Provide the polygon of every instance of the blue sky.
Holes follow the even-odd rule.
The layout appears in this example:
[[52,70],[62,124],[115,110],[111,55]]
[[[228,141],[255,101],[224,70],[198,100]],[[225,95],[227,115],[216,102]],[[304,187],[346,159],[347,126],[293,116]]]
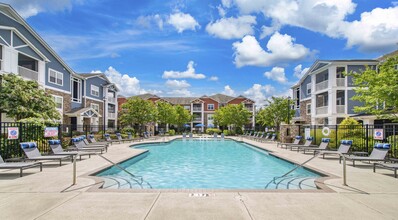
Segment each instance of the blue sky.
[[361,0],[229,0],[174,0],[169,1],[157,0],[57,0],[33,0],[27,1],[11,0],[6,2],[15,8],[27,21],[77,73],[102,71],[122,90],[122,94],[129,96],[148,92],[164,96],[197,96],[221,93],[232,95],[243,95],[253,99],[261,104],[268,96],[289,95],[289,89],[313,62],[319,59],[364,59],[375,58],[397,49],[398,37],[398,2],[379,0],[375,1]]

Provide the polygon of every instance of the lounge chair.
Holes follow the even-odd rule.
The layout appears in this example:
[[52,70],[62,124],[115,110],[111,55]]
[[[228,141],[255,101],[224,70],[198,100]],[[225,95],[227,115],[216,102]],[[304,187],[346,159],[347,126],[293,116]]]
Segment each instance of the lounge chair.
[[191,133],[189,133],[189,138],[192,139],[193,138],[193,134]]
[[320,145],[317,147],[298,147],[298,151],[302,150],[305,152],[303,152],[304,154],[309,151],[313,151],[315,157],[316,152],[322,151],[327,149],[328,146],[330,142],[330,138],[322,138],[321,141]]
[[74,147],[69,147],[68,150],[85,151],[95,151],[103,153],[104,149],[105,150],[107,149],[104,147],[86,147],[83,142],[83,139],[80,137],[76,138],[72,138],[71,141],[73,143]]
[[325,155],[336,155],[347,154],[351,147],[353,142],[352,140],[341,140],[340,145],[338,149],[334,151],[328,150],[322,150],[319,154],[323,156],[323,160],[325,157]]
[[70,155],[78,157],[81,159],[82,156],[89,156],[90,159],[91,155],[95,155],[97,153],[93,152],[75,151],[64,151],[63,147],[62,149],[61,141],[59,140],[49,140],[48,142],[53,153],[53,155]]
[[23,170],[30,168],[36,167],[39,166],[40,168],[40,173],[42,170],[42,163],[40,162],[4,162],[3,158],[0,155],[0,169],[20,169],[20,177],[24,176],[23,175]]
[[43,156],[39,151],[35,142],[23,142],[19,144],[21,145],[20,146],[24,152],[26,158],[23,159],[26,160],[36,161],[41,160],[59,160],[60,166],[62,165],[62,160],[67,159],[72,159],[72,156],[68,155],[61,155]]
[[213,136],[214,139],[217,139],[217,135],[218,137],[217,133],[214,133]]
[[264,138],[258,139],[258,141],[263,142],[265,142],[271,139],[271,134],[270,133],[266,133],[263,137]]
[[130,142],[133,140],[131,139],[123,139],[121,135],[121,133],[116,133],[117,139],[118,137],[119,142],[128,142],[126,141]]
[[386,169],[393,170],[394,172],[394,177],[397,178],[397,174],[398,164],[396,163],[393,164],[389,163],[373,163],[373,172],[376,172],[376,167],[379,166]]
[[265,132],[263,132],[255,138],[253,138],[254,141],[258,141],[264,137]]
[[302,136],[295,136],[294,142],[292,143],[283,143],[279,142],[278,141],[277,146],[278,148],[280,145],[281,149],[284,145],[287,150],[287,145],[299,145],[302,138]]
[[290,147],[290,150],[293,150],[293,148],[297,148],[297,152],[299,152],[299,148],[310,147],[315,147],[318,145],[312,145],[312,142],[314,138],[310,136],[311,137],[307,137],[305,143],[301,145],[300,144],[298,145],[287,145],[287,147]]
[[272,134],[271,138],[268,140],[263,141],[266,142],[272,142],[276,141],[277,134],[276,136],[276,134]]
[[224,133],[221,133],[221,138],[223,141],[225,137]]
[[109,145],[109,143],[91,143],[87,140],[85,135],[83,135],[82,137],[81,135],[82,142],[83,140],[83,145],[86,147],[105,147],[106,149],[106,151]]
[[346,160],[351,160],[353,163],[354,168],[355,166],[355,161],[362,161],[377,162],[386,161],[386,157],[390,148],[391,145],[387,143],[376,143],[371,153],[368,157],[362,156],[354,156],[350,155],[348,156],[344,156]]
[[104,141],[106,142],[99,142],[95,139],[94,135],[89,135],[89,140],[91,143],[100,144],[105,144],[109,145],[109,142]]
[[110,134],[105,134],[104,136],[106,141],[109,143],[113,144],[115,142],[122,143],[118,140],[114,140],[110,138]]

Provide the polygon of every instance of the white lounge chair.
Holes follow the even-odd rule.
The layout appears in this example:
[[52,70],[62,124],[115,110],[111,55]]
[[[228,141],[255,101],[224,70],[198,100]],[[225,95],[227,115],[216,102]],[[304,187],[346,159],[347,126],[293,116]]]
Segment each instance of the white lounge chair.
[[95,151],[103,153],[106,149],[105,147],[88,147],[84,145],[83,141],[84,140],[80,137],[76,138],[72,138],[71,141],[73,143],[74,147],[69,147],[68,150],[85,151]]
[[56,156],[58,155],[43,156],[39,151],[35,142],[23,142],[19,144],[21,145],[20,146],[24,152],[26,158],[23,159],[26,160],[36,161],[43,160],[59,160],[60,166],[62,165],[62,160],[67,159],[72,159],[72,156],[68,155],[63,155],[65,156],[60,155]]
[[313,151],[314,155],[319,151],[326,150],[330,142],[330,138],[322,138],[319,147],[298,147],[298,151],[302,150],[305,152],[303,152],[304,154],[309,151]]
[[40,168],[40,173],[42,170],[42,163],[40,162],[4,162],[3,158],[0,155],[0,169],[20,169],[20,177],[24,176],[23,175],[23,170],[39,166]]
[[368,157],[362,156],[354,156],[350,155],[348,156],[344,156],[346,160],[351,160],[353,163],[354,168],[355,166],[355,161],[361,161],[378,162],[385,161],[386,159],[386,157],[391,146],[389,143],[376,143],[371,153]]
[[299,148],[309,147],[313,146],[311,147],[315,147],[318,145],[312,145],[312,142],[314,138],[311,136],[309,137],[307,137],[305,142],[304,144],[294,145],[287,145],[286,150],[289,146],[291,151],[292,150],[294,149],[292,148],[297,148],[297,152],[299,152]]
[[279,142],[277,143],[277,147],[281,146],[279,147],[283,148],[284,145],[287,150],[287,146],[290,145],[299,145],[302,138],[302,136],[295,136],[294,142],[292,143],[283,143]]
[[389,163],[373,163],[373,172],[376,172],[376,167],[378,166],[386,169],[393,170],[394,172],[394,177],[397,178],[398,163],[393,163],[395,164]]
[[81,159],[82,156],[89,156],[90,159],[91,155],[95,155],[97,153],[93,152],[75,151],[64,151],[63,147],[62,149],[61,141],[59,140],[49,140],[48,142],[53,153],[53,155],[70,155],[78,157]]
[[109,142],[99,142],[95,139],[94,135],[89,135],[89,140],[91,143],[98,144],[105,144],[109,145]]

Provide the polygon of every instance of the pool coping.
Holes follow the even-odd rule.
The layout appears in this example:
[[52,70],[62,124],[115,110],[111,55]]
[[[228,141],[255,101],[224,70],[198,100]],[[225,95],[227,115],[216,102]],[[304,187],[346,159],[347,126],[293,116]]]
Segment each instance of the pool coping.
[[[91,192],[101,192],[146,193],[159,193],[164,192],[171,193],[169,192],[180,193],[211,193],[213,194],[219,192],[219,193],[226,192],[251,192],[274,193],[276,192],[281,193],[337,193],[325,184],[327,180],[339,178],[339,177],[330,173],[318,169],[311,166],[305,165],[302,167],[319,174],[323,176],[315,179],[314,183],[318,189],[199,189],[131,189],[105,189],[101,188],[104,183],[104,179],[95,175],[113,166],[112,164],[108,165],[105,165],[94,170],[79,176],[86,178],[92,179],[96,182],[86,191]],[[258,146],[257,146],[252,143],[246,142],[242,140],[237,140],[233,138],[226,137],[225,139],[229,139],[238,142],[244,143],[256,148],[263,150],[267,152],[271,155],[275,157],[286,161],[290,163],[297,164],[301,164],[298,162],[279,155],[276,155],[272,150]],[[145,149],[135,148],[137,150],[141,150],[141,152],[138,152],[132,156],[131,155],[125,158],[112,162],[119,164],[131,159],[139,156],[148,152],[149,150]],[[138,142],[132,143],[127,147],[130,148],[135,145],[140,145],[162,143],[168,143],[175,140],[183,138],[177,137],[170,140],[160,142],[154,141],[144,142],[146,143]]]

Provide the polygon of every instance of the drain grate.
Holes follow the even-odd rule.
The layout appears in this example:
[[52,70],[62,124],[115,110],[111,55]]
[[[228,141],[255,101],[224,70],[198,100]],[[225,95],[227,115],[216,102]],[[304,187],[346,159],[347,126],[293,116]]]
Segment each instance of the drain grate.
[[208,197],[211,196],[207,193],[191,193],[190,192],[189,197]]

